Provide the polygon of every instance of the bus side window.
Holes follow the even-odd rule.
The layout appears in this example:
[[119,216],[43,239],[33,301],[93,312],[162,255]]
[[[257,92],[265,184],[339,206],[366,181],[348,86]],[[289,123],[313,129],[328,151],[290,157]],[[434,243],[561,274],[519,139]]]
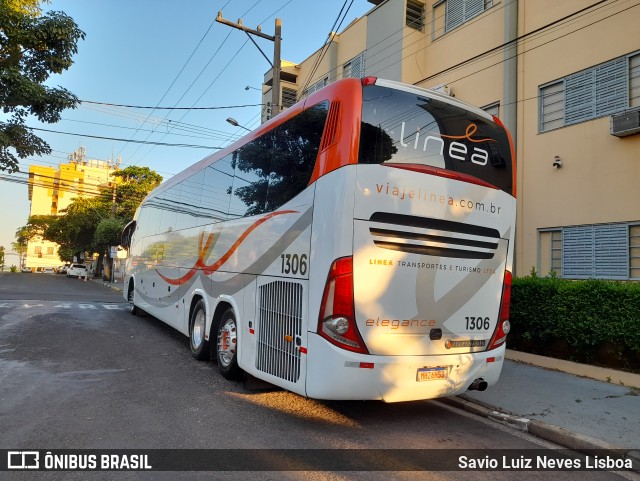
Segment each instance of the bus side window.
[[181,185],[179,184],[163,192],[153,200],[157,202],[161,212],[160,225],[158,229],[160,233],[170,232],[176,230],[177,218],[179,207]]
[[233,182],[233,169],[231,163],[231,155],[228,155],[206,168],[203,189],[201,207],[202,215],[208,215],[213,223],[227,220],[228,216],[230,199]]
[[265,211],[274,211],[295,197],[307,187],[313,172],[327,116],[329,103],[325,101],[308,109],[274,129],[274,147],[271,162],[271,168]]
[[274,154],[274,131],[269,131],[238,149],[232,155],[232,164],[235,168],[234,173],[233,191],[229,213],[231,218],[250,216],[264,213],[272,158]]

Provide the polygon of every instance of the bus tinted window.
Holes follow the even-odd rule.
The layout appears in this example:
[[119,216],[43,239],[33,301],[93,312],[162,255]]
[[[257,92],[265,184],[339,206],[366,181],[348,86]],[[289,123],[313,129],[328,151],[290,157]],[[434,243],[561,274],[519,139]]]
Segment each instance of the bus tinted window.
[[234,181],[229,217],[235,217],[255,215],[275,210],[296,196],[307,187],[313,171],[328,111],[328,102],[323,102],[304,111],[295,117],[240,148],[233,153]]
[[506,132],[492,121],[457,106],[445,103],[439,100],[381,86],[368,86],[363,89],[363,106],[359,158],[359,163],[407,163],[422,164],[446,169],[474,176],[510,193],[513,186],[510,144]]

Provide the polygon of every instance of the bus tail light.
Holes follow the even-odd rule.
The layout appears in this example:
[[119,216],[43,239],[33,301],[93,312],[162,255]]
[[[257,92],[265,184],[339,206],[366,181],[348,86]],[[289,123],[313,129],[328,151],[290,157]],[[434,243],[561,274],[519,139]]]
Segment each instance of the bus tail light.
[[353,288],[353,266],[352,257],[346,257],[335,260],[331,266],[323,294],[318,325],[318,333],[334,345],[353,352],[369,354],[357,328],[355,321],[354,293]]
[[375,84],[377,81],[377,77],[371,76],[367,76],[369,77],[363,77],[361,81],[363,86],[375,85]]
[[512,278],[512,273],[509,271],[505,271],[501,304],[499,314],[498,323],[490,342],[487,350],[491,350],[501,346],[506,341],[507,335],[510,331],[509,311],[510,305]]

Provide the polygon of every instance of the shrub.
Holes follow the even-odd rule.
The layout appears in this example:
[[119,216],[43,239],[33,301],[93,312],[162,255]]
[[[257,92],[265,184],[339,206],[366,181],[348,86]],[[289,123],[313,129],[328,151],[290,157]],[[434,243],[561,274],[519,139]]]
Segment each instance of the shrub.
[[623,368],[640,372],[640,284],[635,283],[595,280],[576,281],[554,278],[543,278],[533,275],[529,277],[513,279],[510,321],[513,326],[508,339],[509,348],[539,354],[612,367]]

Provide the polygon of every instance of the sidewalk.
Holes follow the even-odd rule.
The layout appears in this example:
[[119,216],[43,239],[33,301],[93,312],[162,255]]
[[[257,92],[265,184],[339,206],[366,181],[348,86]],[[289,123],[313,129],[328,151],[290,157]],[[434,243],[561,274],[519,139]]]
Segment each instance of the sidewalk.
[[[507,351],[507,356],[499,382],[484,392],[472,391],[445,401],[461,408],[505,423],[568,448],[577,450],[594,449],[621,449],[629,452],[628,456],[640,463],[640,375],[610,370],[511,351]],[[583,371],[582,376],[599,377],[606,380],[596,380],[562,371],[576,372]],[[547,369],[538,366],[551,366],[564,371]],[[509,359],[517,359],[528,363],[518,362]]]
[[122,292],[123,288],[123,282],[121,281],[108,282],[101,279],[95,278],[90,278],[91,281],[109,288],[114,291],[118,292]]

